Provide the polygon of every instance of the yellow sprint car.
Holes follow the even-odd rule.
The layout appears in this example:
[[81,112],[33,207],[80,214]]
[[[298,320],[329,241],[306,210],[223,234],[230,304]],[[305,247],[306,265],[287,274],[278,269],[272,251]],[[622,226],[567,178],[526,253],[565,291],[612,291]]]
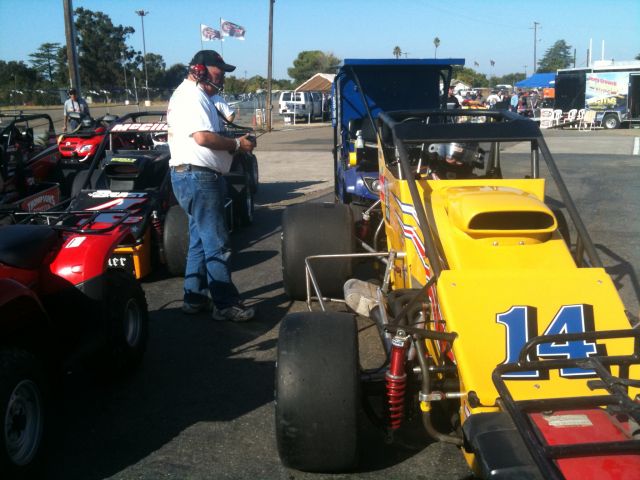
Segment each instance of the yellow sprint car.
[[[380,200],[357,219],[347,204],[304,204],[288,208],[283,215],[282,264],[285,290],[294,298],[306,300],[310,311],[286,315],[280,328],[276,380],[276,429],[279,454],[285,466],[306,471],[347,471],[357,468],[360,408],[375,418],[391,443],[410,419],[420,417],[427,437],[458,445],[475,475],[484,478],[637,479],[640,471],[640,330],[633,328],[614,285],[604,268],[536,123],[504,111],[443,110],[381,112],[377,125]],[[367,317],[377,325],[384,349],[385,362],[373,370],[360,367],[357,317]],[[377,268],[362,271],[368,260]]]

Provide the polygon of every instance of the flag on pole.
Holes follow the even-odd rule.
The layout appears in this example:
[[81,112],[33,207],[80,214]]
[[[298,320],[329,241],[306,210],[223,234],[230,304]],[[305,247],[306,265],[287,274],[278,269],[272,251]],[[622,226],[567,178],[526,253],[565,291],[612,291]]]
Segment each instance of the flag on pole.
[[201,40],[206,41],[221,40],[222,36],[221,32],[210,27],[204,24],[200,24],[201,34]]
[[245,32],[246,32],[245,28],[237,24],[221,19],[221,30],[223,36],[228,36],[240,39],[240,40],[244,40]]

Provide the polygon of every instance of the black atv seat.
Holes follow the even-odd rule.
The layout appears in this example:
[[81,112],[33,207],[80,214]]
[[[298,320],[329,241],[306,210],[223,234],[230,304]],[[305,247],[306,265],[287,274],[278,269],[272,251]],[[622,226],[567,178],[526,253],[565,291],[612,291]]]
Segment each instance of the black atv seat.
[[46,225],[8,225],[0,227],[0,262],[13,267],[27,269],[34,269],[39,267],[47,254],[57,242],[58,236],[56,230]]

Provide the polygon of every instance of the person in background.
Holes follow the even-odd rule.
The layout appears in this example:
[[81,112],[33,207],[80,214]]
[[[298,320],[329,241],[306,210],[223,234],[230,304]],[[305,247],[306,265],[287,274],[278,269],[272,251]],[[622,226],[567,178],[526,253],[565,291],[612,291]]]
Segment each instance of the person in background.
[[69,118],[68,114],[71,112],[78,112],[84,115],[90,116],[88,105],[84,99],[79,97],[78,97],[76,88],[70,88],[68,91],[69,98],[65,102],[63,107],[64,125],[63,131],[67,131],[69,126],[71,130],[75,130],[79,125],[79,121],[75,119]]
[[511,96],[510,103],[510,110],[515,113],[519,112],[518,111],[519,100],[519,96],[517,91],[514,91],[513,95]]
[[448,93],[447,104],[447,108],[452,109],[459,109],[461,106],[459,101],[457,97],[454,93],[454,89],[453,87],[449,87]]
[[501,100],[497,90],[492,90],[491,94],[487,97],[486,102],[490,109],[491,108],[495,107],[496,103],[500,102]]
[[226,64],[220,54],[212,50],[203,50],[196,53],[190,63],[188,75],[174,92],[170,99],[167,114],[169,129],[168,141],[171,154],[170,162],[172,187],[177,200],[188,216],[190,238],[185,273],[182,311],[187,314],[194,314],[211,308],[213,320],[247,321],[254,317],[256,309],[244,305],[240,300],[239,292],[231,280],[229,233],[225,224],[224,202],[226,193],[226,179],[222,176],[230,170],[234,152],[252,152],[255,143],[247,135],[237,138],[223,137],[224,125],[210,97],[223,89],[225,73],[235,70],[235,66]]
[[235,117],[236,113],[234,109],[230,107],[224,98],[221,94],[216,94],[211,97],[211,100],[214,104],[218,110],[224,117],[227,122],[232,123]]

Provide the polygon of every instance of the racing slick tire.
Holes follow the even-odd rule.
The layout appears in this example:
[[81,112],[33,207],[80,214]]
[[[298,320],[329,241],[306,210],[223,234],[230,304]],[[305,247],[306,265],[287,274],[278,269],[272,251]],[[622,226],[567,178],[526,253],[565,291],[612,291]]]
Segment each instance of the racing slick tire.
[[320,472],[339,472],[352,470],[358,463],[358,417],[360,401],[358,338],[355,316],[347,313],[329,312],[301,312],[287,315],[282,321],[278,342],[275,401],[276,436],[279,455],[284,465],[301,471]]
[[250,176],[247,176],[245,185],[240,192],[239,192],[234,200],[235,223],[241,226],[248,226],[252,224],[254,219],[254,212],[255,208],[254,201],[254,196]]
[[132,369],[140,363],[146,349],[149,330],[148,310],[145,295],[140,285],[132,274],[118,269],[108,269],[106,273],[103,311],[105,312],[107,324],[107,349],[104,361],[106,369],[113,373],[117,373]]
[[254,204],[254,193],[252,175],[252,168],[250,158],[245,155],[236,155],[229,173],[224,176],[227,182],[227,192],[233,203],[233,226],[247,226],[253,224]]
[[618,116],[614,114],[606,114],[602,120],[602,126],[606,129],[616,129],[620,127],[620,121]]
[[173,205],[168,211],[166,215],[163,230],[163,244],[167,270],[172,276],[183,276],[186,268],[186,261],[189,245],[189,221],[186,212],[178,205]]
[[0,436],[0,478],[35,478],[41,467],[44,438],[46,403],[46,382],[42,367],[36,356],[24,350],[18,349],[2,349],[0,353],[0,418],[2,425]]
[[[306,299],[306,289],[305,258],[312,255],[335,254],[347,254],[355,252],[355,229],[352,211],[348,205],[327,203],[306,203],[292,206],[286,209],[283,215],[281,248],[282,254],[282,265],[284,289],[288,296],[294,299]],[[343,283],[352,275],[352,260],[344,258],[338,259],[318,259],[311,265],[321,292],[324,296],[343,297]]]

